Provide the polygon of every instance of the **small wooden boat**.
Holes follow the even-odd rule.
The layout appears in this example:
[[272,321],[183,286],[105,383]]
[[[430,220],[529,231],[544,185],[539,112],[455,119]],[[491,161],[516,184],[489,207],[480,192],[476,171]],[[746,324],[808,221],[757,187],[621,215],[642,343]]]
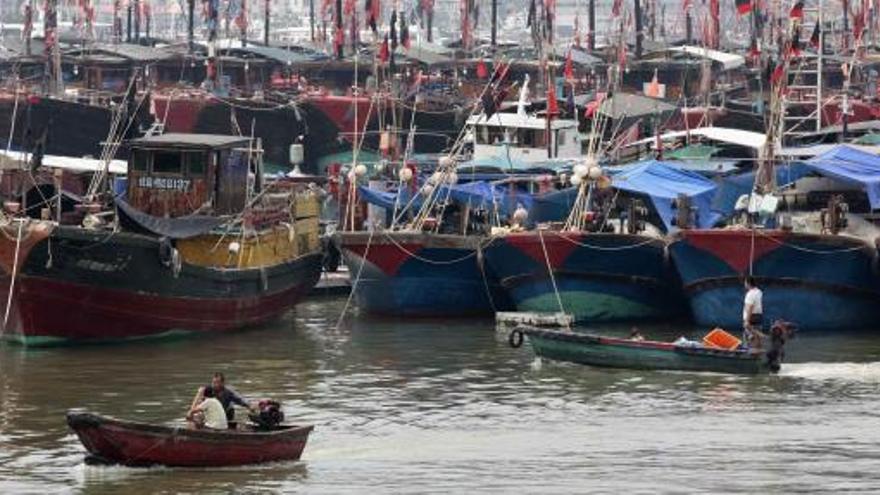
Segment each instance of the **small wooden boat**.
[[567,330],[553,330],[530,327],[522,327],[510,333],[510,345],[517,347],[522,344],[523,334],[527,337],[538,357],[600,367],[658,370],[704,371],[739,374],[755,374],[777,372],[779,368],[779,361],[771,361],[767,352],[754,350],[726,350],[703,346],[689,346],[657,341],[640,341],[571,332]]
[[87,462],[97,464],[119,464],[129,466],[142,466],[159,465],[183,467],[203,467],[232,466],[280,461],[299,460],[313,426],[300,426],[282,425],[273,430],[264,431],[246,427],[236,430],[214,430],[146,424],[119,420],[85,412],[67,412],[67,423],[75,432],[88,451]]

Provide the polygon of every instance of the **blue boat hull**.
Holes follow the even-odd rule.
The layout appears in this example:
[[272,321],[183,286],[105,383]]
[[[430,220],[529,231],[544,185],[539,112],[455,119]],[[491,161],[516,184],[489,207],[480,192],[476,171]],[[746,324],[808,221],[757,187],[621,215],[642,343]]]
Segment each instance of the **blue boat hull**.
[[[485,248],[486,262],[520,311],[555,312],[562,311],[573,315],[576,322],[617,321],[667,317],[680,314],[685,306],[675,286],[675,279],[665,260],[663,240],[634,235],[614,234],[558,233],[548,232],[541,234],[530,232],[514,234],[495,239]],[[552,278],[547,264],[552,268]]]
[[496,310],[505,310],[511,308],[495,279],[481,267],[479,252],[480,239],[472,237],[399,232],[376,233],[371,241],[367,232],[337,234],[337,242],[349,268],[357,304],[360,309],[372,314],[397,315],[415,317],[454,317],[490,315]]
[[875,249],[860,240],[842,236],[799,234],[771,231],[753,235],[750,231],[723,230],[682,232],[677,240],[670,245],[670,252],[678,270],[696,322],[705,326],[721,326],[730,330],[741,329],[744,292],[742,278],[751,273],[764,294],[763,303],[766,325],[777,319],[795,322],[803,329],[830,330],[866,327],[880,322],[880,294],[875,267]]

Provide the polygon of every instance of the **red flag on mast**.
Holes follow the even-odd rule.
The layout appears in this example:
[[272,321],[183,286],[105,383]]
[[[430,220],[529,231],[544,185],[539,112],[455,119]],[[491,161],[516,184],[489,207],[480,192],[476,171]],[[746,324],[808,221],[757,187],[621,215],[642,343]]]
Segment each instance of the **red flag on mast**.
[[564,68],[564,77],[566,81],[574,81],[575,78],[574,73],[573,65],[572,52],[570,48],[566,58]]

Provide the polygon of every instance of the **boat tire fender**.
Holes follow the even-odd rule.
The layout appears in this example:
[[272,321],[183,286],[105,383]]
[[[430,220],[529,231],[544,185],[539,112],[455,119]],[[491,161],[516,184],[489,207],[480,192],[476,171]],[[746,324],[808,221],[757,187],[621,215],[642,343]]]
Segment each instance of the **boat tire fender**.
[[173,253],[174,249],[170,240],[166,237],[162,237],[159,241],[158,252],[160,261],[164,266],[169,267],[172,265],[173,257]]
[[513,348],[517,348],[521,347],[524,341],[524,335],[522,331],[517,328],[510,333],[508,337],[508,341],[509,345]]

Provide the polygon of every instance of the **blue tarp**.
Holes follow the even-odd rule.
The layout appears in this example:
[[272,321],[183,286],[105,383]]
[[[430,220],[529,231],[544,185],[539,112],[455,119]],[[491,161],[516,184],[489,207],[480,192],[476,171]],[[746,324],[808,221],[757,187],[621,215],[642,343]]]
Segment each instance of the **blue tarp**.
[[803,162],[804,166],[820,175],[847,183],[862,186],[866,191],[872,210],[880,209],[880,157],[845,145],[840,145],[819,156]]
[[715,183],[696,173],[685,170],[674,164],[653,160],[635,165],[627,170],[620,172],[612,177],[612,184],[615,189],[645,195],[650,198],[656,212],[662,220],[667,231],[673,227],[673,220],[676,215],[673,204],[680,194],[688,196],[696,210],[696,226],[700,228],[711,228],[720,216],[712,210],[712,200],[717,188]]
[[[615,172],[612,176],[612,185],[617,189],[628,192],[648,196],[655,211],[663,223],[667,231],[671,228],[675,213],[672,204],[680,193],[692,198],[692,204],[697,208],[697,225],[702,228],[711,227],[720,216],[712,210],[712,200],[717,189],[717,184],[697,173],[682,169],[680,164],[656,161],[649,161],[614,167]],[[573,187],[534,197],[534,207],[530,212],[530,220],[535,222],[559,221],[566,218],[577,196],[577,188]]]
[[[442,200],[447,198],[455,203],[491,210],[497,205],[499,213],[503,215],[510,215],[520,205],[530,210],[532,206],[532,195],[508,186],[499,186],[480,181],[476,181],[452,186],[442,186],[437,193],[437,197]],[[397,201],[397,208],[401,209],[407,205],[411,198],[411,193],[405,190],[398,201],[396,191],[380,191],[366,187],[360,186],[358,190],[361,197],[366,202],[386,209],[393,210]],[[416,209],[422,205],[422,196],[415,198],[413,205]]]
[[[741,196],[750,194],[754,188],[755,172],[751,171],[745,173],[722,178],[712,203],[712,209],[726,217],[733,213],[737,201]],[[776,183],[780,188],[786,186],[807,175],[811,171],[802,164],[798,163],[775,165]]]

